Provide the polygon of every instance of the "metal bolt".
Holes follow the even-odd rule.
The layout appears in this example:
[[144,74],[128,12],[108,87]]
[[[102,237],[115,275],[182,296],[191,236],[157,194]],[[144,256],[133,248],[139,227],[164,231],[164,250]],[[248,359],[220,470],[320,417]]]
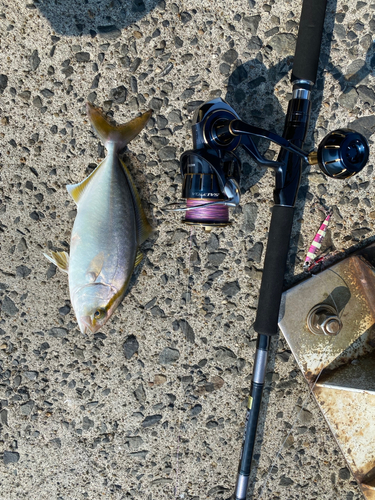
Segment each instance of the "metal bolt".
[[331,305],[327,304],[318,304],[311,309],[308,315],[307,320],[307,325],[310,331],[315,334],[319,335],[323,334],[328,335],[336,335],[340,332],[342,328],[342,324],[337,312]]

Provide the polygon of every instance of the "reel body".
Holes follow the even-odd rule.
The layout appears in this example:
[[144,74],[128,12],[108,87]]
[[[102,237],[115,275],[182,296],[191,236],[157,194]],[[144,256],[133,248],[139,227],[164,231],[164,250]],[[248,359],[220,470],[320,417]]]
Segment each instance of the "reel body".
[[[293,97],[289,103],[285,129],[282,137],[276,134],[241,121],[233,108],[220,98],[216,98],[201,105],[194,114],[192,127],[193,139],[193,149],[182,154],[180,161],[183,181],[182,196],[187,203],[171,210],[185,212],[183,223],[200,225],[206,228],[226,226],[230,224],[228,207],[236,207],[240,202],[240,180],[241,164],[235,152],[240,145],[249,154],[258,165],[274,168],[275,174],[274,200],[276,205],[290,207],[294,206],[299,186],[303,161],[318,165],[325,174],[336,179],[345,179],[358,172],[365,166],[369,156],[369,147],[367,141],[360,133],[347,129],[339,129],[327,135],[320,144],[317,152],[306,153],[303,149],[310,114],[309,85],[302,83],[295,85]],[[269,160],[262,155],[254,141],[255,137],[266,139],[280,147],[277,160]]]

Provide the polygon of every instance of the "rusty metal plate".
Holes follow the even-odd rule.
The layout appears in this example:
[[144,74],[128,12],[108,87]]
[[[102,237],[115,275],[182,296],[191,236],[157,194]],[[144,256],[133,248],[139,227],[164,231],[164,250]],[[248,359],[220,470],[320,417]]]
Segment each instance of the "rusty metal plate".
[[[300,368],[311,387],[314,395],[343,454],[366,499],[375,500],[375,269],[362,257],[358,255],[348,258],[299,284],[284,293],[279,321],[279,325],[293,353]],[[308,329],[307,319],[311,310],[319,304],[326,304],[334,307],[342,323],[342,330],[335,336],[313,333]]]
[[[375,269],[365,260],[359,256],[353,256],[310,278],[287,291],[283,295],[280,313],[279,326],[289,344],[298,364],[308,380],[314,380],[321,370],[333,362],[338,366],[372,351],[375,347],[375,286]],[[334,338],[323,335],[318,336],[311,333],[307,326],[307,316],[313,306],[322,303],[326,303],[337,308],[343,324],[340,334]]]

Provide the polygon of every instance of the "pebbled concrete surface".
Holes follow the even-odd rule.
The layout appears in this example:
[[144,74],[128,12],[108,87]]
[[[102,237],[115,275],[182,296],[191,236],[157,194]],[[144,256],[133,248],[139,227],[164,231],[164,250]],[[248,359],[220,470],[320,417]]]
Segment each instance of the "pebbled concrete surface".
[[[228,498],[234,487],[255,345],[254,318],[272,202],[272,174],[256,167],[243,155],[242,203],[232,215],[233,226],[207,234],[181,226],[179,215],[162,213],[163,204],[179,199],[181,186],[178,157],[191,146],[190,120],[197,105],[217,95],[227,99],[245,120],[281,133],[290,89],[289,78],[301,4],[295,0],[275,1],[145,1],[17,1],[0,3],[0,222],[1,240],[0,401],[1,499],[183,499]],[[110,323],[93,337],[80,334],[70,306],[67,279],[41,255],[48,248],[67,249],[76,209],[64,186],[83,179],[104,156],[103,147],[90,130],[83,105],[87,99],[102,107],[120,123],[151,107],[155,117],[125,155],[157,231],[145,245],[146,259],[134,278],[130,291]],[[266,396],[267,416],[263,415],[251,499],[361,499],[361,495],[315,403],[309,400],[307,387],[282,337],[274,342],[274,352],[268,368]],[[370,138],[375,126],[373,63],[374,3],[362,2],[328,2],[327,31],[333,33],[331,44],[326,36],[322,64],[326,65],[316,86],[309,148],[318,143],[328,131],[351,124]],[[323,218],[316,205],[320,198],[335,209],[327,241],[336,249],[347,249],[373,234],[374,209],[371,161],[359,176],[341,184],[327,179],[314,168],[304,173],[293,234],[288,281],[301,272],[305,253]],[[267,472],[292,424],[293,428],[265,485]]]

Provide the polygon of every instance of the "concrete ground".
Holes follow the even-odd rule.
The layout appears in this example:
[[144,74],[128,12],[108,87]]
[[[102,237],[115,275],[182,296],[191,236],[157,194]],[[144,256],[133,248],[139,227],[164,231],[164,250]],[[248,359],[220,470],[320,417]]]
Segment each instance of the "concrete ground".
[[[291,88],[289,78],[302,1],[249,1],[96,0],[38,0],[0,2],[0,225],[1,237],[0,290],[1,297],[0,344],[1,500],[194,499],[228,499],[234,488],[255,347],[254,320],[272,201],[272,173],[255,167],[244,154],[241,207],[230,214],[233,225],[208,233],[182,225],[180,215],[160,211],[164,204],[180,199],[181,183],[178,158],[183,151],[192,147],[191,122],[194,109],[202,102],[220,95],[233,105],[243,119],[281,133]],[[64,185],[82,180],[104,156],[103,146],[91,131],[84,109],[87,99],[102,107],[120,124],[151,107],[156,113],[146,129],[130,144],[125,159],[133,173],[156,233],[145,243],[145,258],[126,298],[109,323],[96,335],[81,335],[70,303],[67,277],[46,261],[41,252],[53,248],[67,251],[76,211]],[[267,415],[263,414],[249,499],[354,500],[362,497],[316,404],[309,398],[307,386],[283,338],[274,341],[266,388]],[[352,123],[370,138],[374,125],[373,33],[375,5],[365,1],[329,3],[326,35],[320,77],[314,93],[314,108],[308,147],[318,144],[327,132]],[[335,208],[328,239],[335,249],[348,248],[373,232],[374,213],[371,158],[368,167],[354,179],[341,183],[326,179],[316,168],[305,171],[297,207],[287,283],[302,271],[304,257],[323,216],[314,206],[321,199]],[[266,475],[300,408],[303,408],[270,475]]]

